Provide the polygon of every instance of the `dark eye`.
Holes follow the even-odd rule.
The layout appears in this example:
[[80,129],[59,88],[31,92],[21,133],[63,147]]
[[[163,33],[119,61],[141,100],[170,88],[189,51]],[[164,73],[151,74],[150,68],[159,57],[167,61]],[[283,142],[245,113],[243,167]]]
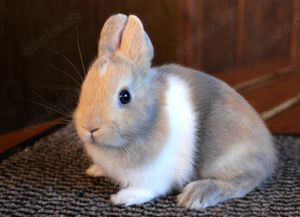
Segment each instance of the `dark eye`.
[[128,90],[126,89],[122,90],[119,94],[119,99],[122,104],[128,104],[130,101],[131,100],[131,96]]

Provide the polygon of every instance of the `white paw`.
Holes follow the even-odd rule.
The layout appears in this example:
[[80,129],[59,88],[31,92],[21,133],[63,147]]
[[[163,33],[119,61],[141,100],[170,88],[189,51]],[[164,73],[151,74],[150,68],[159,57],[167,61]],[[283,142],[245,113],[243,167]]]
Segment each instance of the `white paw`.
[[136,204],[141,204],[149,201],[155,197],[155,195],[150,191],[139,189],[130,188],[126,188],[121,190],[116,194],[112,195],[111,195],[110,199],[113,204],[116,205],[123,205],[128,206]]
[[86,173],[88,176],[95,177],[100,177],[104,176],[104,171],[96,164],[92,164],[86,171]]

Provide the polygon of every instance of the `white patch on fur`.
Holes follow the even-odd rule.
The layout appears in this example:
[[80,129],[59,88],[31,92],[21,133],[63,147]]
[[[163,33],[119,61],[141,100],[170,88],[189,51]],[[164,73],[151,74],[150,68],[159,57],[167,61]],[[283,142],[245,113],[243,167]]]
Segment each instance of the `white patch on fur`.
[[[169,133],[167,141],[156,158],[147,165],[143,165],[133,168],[126,168],[118,159],[108,155],[99,151],[96,146],[86,144],[87,151],[92,157],[94,161],[100,165],[107,173],[107,175],[113,178],[120,183],[123,188],[120,192],[111,198],[112,202],[116,204],[137,204],[148,201],[154,198],[167,193],[175,185],[182,186],[191,179],[195,149],[196,135],[196,125],[197,117],[192,104],[190,90],[185,81],[180,78],[173,75],[168,75],[167,80],[168,86],[166,94],[166,110],[168,117],[168,123]],[[120,193],[125,190],[126,194]],[[127,202],[124,194],[128,198]]]
[[196,129],[197,115],[193,106],[191,98],[191,90],[186,82],[178,77],[170,75],[168,79],[168,83],[169,87],[167,93],[167,107],[169,123],[169,135],[168,146],[170,150],[167,151],[169,156],[163,157],[165,161],[169,161],[173,158],[174,159],[172,171],[172,178],[177,184],[182,185],[190,179],[192,174],[194,159],[196,140],[197,136],[196,133]]
[[100,67],[100,77],[104,76],[107,70],[108,64],[109,64],[109,60],[106,60]]

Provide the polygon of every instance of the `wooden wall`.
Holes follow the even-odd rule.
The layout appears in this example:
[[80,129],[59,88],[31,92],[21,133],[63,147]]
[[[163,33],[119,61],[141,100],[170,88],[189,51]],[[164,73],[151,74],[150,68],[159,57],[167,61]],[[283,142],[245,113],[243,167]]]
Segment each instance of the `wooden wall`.
[[[0,5],[0,71],[1,75],[0,84],[1,109],[0,116],[0,133],[22,128],[45,121],[58,115],[53,109],[68,114],[75,106],[77,99],[77,92],[72,89],[80,87],[70,76],[81,82],[80,77],[74,68],[63,56],[67,57],[78,69],[79,73],[83,74],[80,58],[77,48],[77,31],[79,38],[84,64],[86,69],[96,55],[97,45],[100,30],[104,22],[110,15],[115,13],[136,14],[141,18],[154,45],[155,51],[154,65],[176,62],[212,73],[246,65],[280,56],[289,56],[292,61],[296,61],[300,56],[299,48],[300,44],[299,20],[300,0],[144,0],[67,0],[63,1],[59,0],[1,0]],[[37,103],[53,107],[52,109],[40,107]]]
[[224,0],[220,1],[216,0],[189,0],[185,1],[179,0],[181,7],[181,16],[190,18],[185,20],[182,24],[186,27],[181,34],[181,48],[179,54],[179,60],[184,64],[210,72],[214,72],[223,71],[230,68],[238,67],[247,65],[273,58],[283,56],[289,56],[292,62],[299,58],[299,43],[300,5],[299,0]]
[[[114,0],[110,1],[104,0],[91,0],[87,1],[77,0],[71,0],[67,1],[55,0],[50,1],[46,0],[1,0],[0,5],[0,71],[1,75],[0,84],[1,111],[0,116],[1,123],[0,128],[0,133],[31,126],[37,123],[46,121],[63,113],[71,113],[76,103],[78,94],[74,88],[79,88],[78,82],[82,83],[79,75],[62,55],[69,59],[83,75],[81,63],[77,47],[77,37],[76,28],[78,32],[84,65],[86,69],[96,56],[97,46],[100,31],[105,20],[111,15],[116,13],[135,14],[142,19],[156,49],[155,64],[177,61],[176,47],[178,43],[179,27],[178,5],[172,0],[157,1],[147,0]],[[74,77],[77,82],[69,77]]]

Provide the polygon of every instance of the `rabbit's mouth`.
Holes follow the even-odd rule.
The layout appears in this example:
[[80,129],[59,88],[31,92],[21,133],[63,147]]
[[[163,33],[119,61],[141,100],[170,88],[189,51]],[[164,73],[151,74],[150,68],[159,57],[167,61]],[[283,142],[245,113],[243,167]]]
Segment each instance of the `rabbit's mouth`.
[[98,146],[106,148],[123,148],[127,146],[128,144],[128,140],[120,135],[102,135],[100,136],[95,136],[93,137],[85,138],[87,141],[87,143]]

